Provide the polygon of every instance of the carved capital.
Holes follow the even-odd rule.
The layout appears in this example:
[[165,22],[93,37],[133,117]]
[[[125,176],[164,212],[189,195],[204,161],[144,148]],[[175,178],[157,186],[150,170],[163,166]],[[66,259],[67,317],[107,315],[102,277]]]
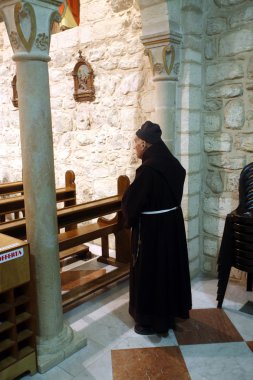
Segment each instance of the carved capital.
[[49,53],[51,29],[54,21],[60,22],[60,16],[58,12],[58,8],[62,1],[39,0],[21,1],[6,0],[1,1],[0,12],[5,22],[10,41],[13,51],[15,54],[13,58],[15,60],[29,59],[46,61],[50,60],[48,53]]
[[221,8],[224,7],[224,8],[226,7],[230,7],[234,5],[237,5],[245,3],[248,0],[231,0],[233,1],[229,0],[214,0],[214,2],[217,6]]
[[150,64],[155,80],[178,80],[179,66],[180,64],[177,56],[178,54],[178,47],[172,44],[170,44],[165,46],[157,48],[146,48],[144,53],[149,57]]
[[178,75],[180,62],[179,61],[179,47],[181,39],[181,35],[177,34],[156,34],[158,35],[153,35],[142,37],[142,42],[146,48],[145,53],[149,58],[151,68],[154,76],[154,80],[178,80]]

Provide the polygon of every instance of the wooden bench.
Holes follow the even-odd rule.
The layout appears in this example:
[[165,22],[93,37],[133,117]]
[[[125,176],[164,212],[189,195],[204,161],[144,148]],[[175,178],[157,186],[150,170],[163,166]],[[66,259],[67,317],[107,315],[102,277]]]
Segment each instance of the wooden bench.
[[[19,181],[19,182],[6,183],[0,184],[0,223],[6,223],[7,216],[8,216],[16,220],[21,219],[25,216],[25,209],[23,190],[23,182]],[[75,174],[71,169],[65,172],[65,187],[56,189],[56,199],[57,207],[61,206],[66,207],[72,206],[76,204],[76,193]],[[78,256],[84,258],[90,257],[89,247],[81,245],[61,252],[60,256],[61,262],[61,266],[68,264]],[[66,231],[76,227],[76,224],[66,226]],[[21,233],[20,238],[25,239],[26,233]],[[16,226],[20,226],[18,222]],[[21,222],[21,227],[24,222]],[[13,223],[9,223],[10,226]]]
[[[101,248],[102,254],[97,260],[102,263],[113,266],[114,269],[107,273],[105,269],[94,273],[95,278],[91,277],[89,281],[85,278],[79,278],[76,285],[67,291],[64,290],[62,295],[64,311],[68,310],[81,303],[88,296],[100,289],[120,279],[129,273],[130,249],[130,231],[124,228],[121,207],[122,196],[129,185],[129,178],[121,175],[118,179],[118,190],[117,195],[101,199],[64,208],[57,210],[57,215],[59,231],[64,227],[65,232],[60,232],[58,237],[59,243],[60,255],[67,250],[71,250],[85,243],[87,243],[99,238],[101,239]],[[0,233],[24,239],[26,235],[25,218],[0,224]],[[110,257],[109,252],[109,237],[112,233],[115,237],[115,245],[116,257]],[[63,288],[66,288],[66,280],[70,275],[79,275],[76,269],[75,273],[67,271],[61,273]],[[116,214],[113,218],[107,219],[104,217],[112,214]],[[65,230],[70,225],[71,229]],[[84,222],[89,222],[89,224],[84,224]]]
[[[4,183],[0,183],[0,222],[6,222],[6,216],[9,215],[15,219],[20,219],[20,213],[24,217],[24,207],[23,182],[19,181],[20,182]],[[75,175],[72,170],[68,170],[65,174],[65,187],[56,189],[56,201],[58,206],[63,203],[64,207],[71,206],[76,204],[76,194]]]

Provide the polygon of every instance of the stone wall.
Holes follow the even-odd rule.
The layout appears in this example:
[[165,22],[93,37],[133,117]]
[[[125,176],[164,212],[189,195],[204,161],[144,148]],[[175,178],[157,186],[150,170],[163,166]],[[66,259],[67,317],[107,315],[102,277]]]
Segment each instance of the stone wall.
[[[74,168],[76,174],[80,200],[94,199],[114,194],[116,190],[116,180],[119,175],[126,174],[132,178],[137,162],[132,150],[131,143],[135,131],[145,119],[150,118],[150,114],[153,110],[152,97],[152,82],[148,59],[143,54],[144,48],[140,41],[141,28],[140,13],[134,1],[123,2],[119,1],[110,2],[106,1],[90,1],[81,7],[81,23],[80,27],[53,36],[51,47],[50,79],[55,148],[55,161],[57,177],[62,176],[64,171],[68,168]],[[76,103],[73,99],[73,80],[71,74],[79,48],[92,66],[95,74],[95,82],[96,98],[94,102]],[[63,76],[66,80],[61,84]]]
[[19,117],[17,109],[13,105],[11,100],[12,98],[12,80],[15,73],[15,64],[12,60],[12,51],[6,30],[4,22],[0,23],[0,163],[1,161],[0,170],[0,182],[4,182],[20,180],[22,169],[19,124]]
[[252,110],[253,94],[253,61],[252,57],[253,41],[253,8],[252,1],[238,0],[209,0],[206,7],[205,34],[205,58],[206,80],[205,99],[203,120],[204,134],[204,149],[207,161],[207,170],[203,173],[204,185],[203,214],[204,253],[202,269],[208,273],[216,273],[216,263],[226,215],[238,206],[238,179],[243,166],[252,161],[253,145],[253,114]]
[[[58,187],[64,185],[64,172],[69,169],[75,170],[76,178],[78,202],[104,197],[117,193],[117,176],[126,174],[132,179],[138,162],[133,153],[132,144],[134,133],[143,121],[150,118],[154,107],[152,98],[153,84],[148,58],[143,54],[144,48],[140,40],[141,30],[140,10],[135,0],[121,1],[91,0],[93,1],[81,1],[81,21],[79,27],[53,34],[51,40],[49,69],[54,148],[56,183]],[[12,52],[4,23],[0,23],[0,48],[1,52],[0,71],[1,88],[0,93],[1,104],[0,153],[1,164],[0,173],[0,181],[9,181],[20,180],[22,173],[18,112],[11,102],[12,94],[11,82],[15,71],[15,63],[11,60]],[[72,72],[79,56],[79,49],[91,65],[95,75],[95,101],[78,103],[73,99],[74,87]]]
[[177,150],[177,154],[186,170],[187,174],[184,190],[183,207],[187,236],[190,267],[192,275],[199,273],[200,263],[200,254],[202,251],[201,227],[202,213],[200,197],[202,186],[203,154],[202,146],[203,136],[203,130],[201,122],[202,109],[203,105],[203,71],[202,62],[203,40],[202,36],[203,28],[203,2],[199,0],[183,0],[181,3],[181,27],[183,36],[181,50],[181,61],[180,76],[178,86],[177,133],[176,138]]
[[[147,0],[143,20],[153,8],[172,10],[174,20],[180,28],[182,34],[180,70],[177,85],[175,152],[187,171],[183,202],[183,209],[185,217],[191,270],[192,275],[198,272],[201,259],[201,269],[207,274],[216,274],[216,263],[226,215],[238,205],[238,177],[243,166],[252,160],[253,104],[253,60],[251,52],[253,47],[253,6],[251,0],[181,0],[179,6],[177,0],[151,2]],[[126,174],[132,179],[139,163],[133,153],[132,140],[136,130],[145,119],[152,119],[155,111],[155,95],[153,79],[149,61],[140,38],[148,28],[148,21],[143,28],[137,0],[88,0],[81,0],[81,23],[79,27],[52,35],[51,41],[49,69],[54,145],[56,183],[58,187],[63,185],[65,170],[70,169],[75,171],[79,202],[111,195],[116,192],[116,180],[119,175]],[[15,64],[12,60],[12,51],[4,24],[0,22],[0,124],[0,181],[18,181],[22,175],[18,112],[11,102],[12,94],[11,82],[15,72]],[[72,71],[77,61],[79,49],[95,71],[95,101],[78,103],[73,98],[74,86]],[[157,25],[163,25],[159,20],[157,11],[155,20]],[[160,20],[165,23],[165,10]]]

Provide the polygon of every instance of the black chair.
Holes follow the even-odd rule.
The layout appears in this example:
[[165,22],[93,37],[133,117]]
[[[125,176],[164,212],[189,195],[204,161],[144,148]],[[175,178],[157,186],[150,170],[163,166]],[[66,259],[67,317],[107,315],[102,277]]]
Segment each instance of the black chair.
[[228,214],[226,218],[222,240],[218,258],[218,282],[217,299],[218,303],[217,307],[221,309],[224,298],[229,278],[231,267],[247,272],[247,291],[252,291],[253,275],[253,162],[244,167],[240,175],[239,184],[239,205],[235,210]]

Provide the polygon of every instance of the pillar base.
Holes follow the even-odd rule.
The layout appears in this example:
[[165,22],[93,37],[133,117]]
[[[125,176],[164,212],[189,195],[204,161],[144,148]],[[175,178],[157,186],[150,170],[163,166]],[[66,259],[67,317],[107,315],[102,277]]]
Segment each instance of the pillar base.
[[37,366],[38,372],[43,373],[54,367],[71,355],[87,345],[87,340],[82,331],[74,332],[70,326],[65,324],[60,334],[54,338],[45,340],[45,339],[38,338],[37,345]]

